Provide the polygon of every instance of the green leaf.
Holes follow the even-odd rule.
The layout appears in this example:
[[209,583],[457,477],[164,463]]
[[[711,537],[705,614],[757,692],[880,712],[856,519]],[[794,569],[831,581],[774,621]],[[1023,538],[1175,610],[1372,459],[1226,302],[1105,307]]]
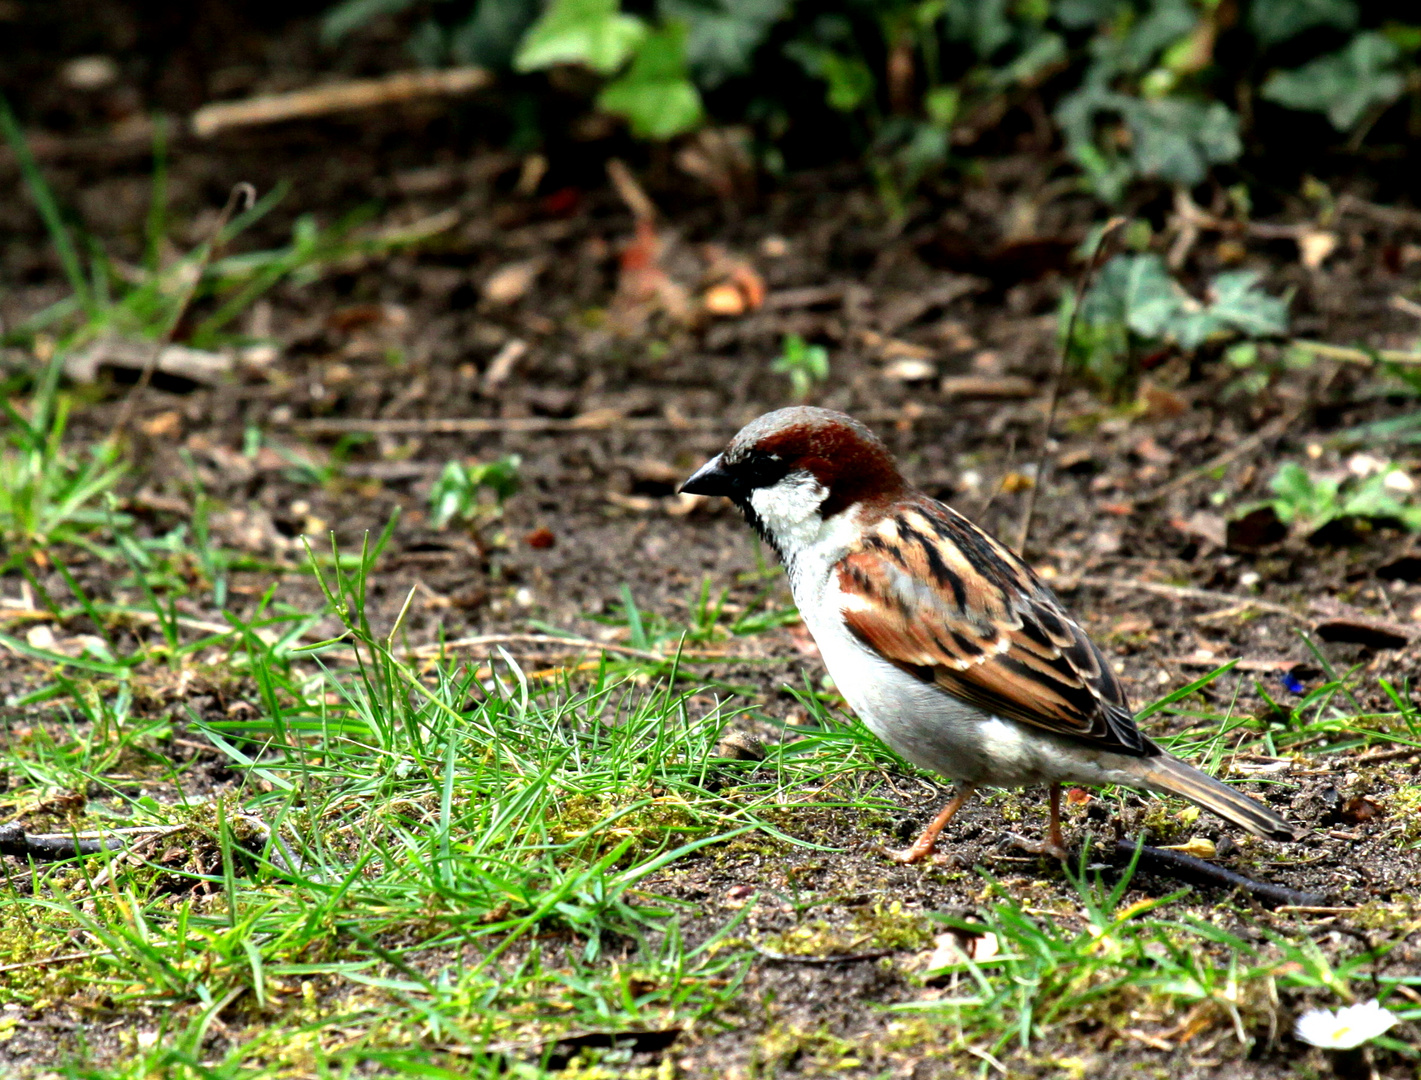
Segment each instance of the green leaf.
[[1406,81],[1399,72],[1391,70],[1401,55],[1399,47],[1381,32],[1364,32],[1356,36],[1346,48],[1289,71],[1275,72],[1265,83],[1261,91],[1263,98],[1292,109],[1324,113],[1337,131],[1349,131],[1374,106],[1388,104],[1402,95]]
[[1220,102],[1201,102],[1178,98],[1164,98],[1144,101],[1132,98],[1124,112],[1134,140],[1133,157],[1139,173],[1180,184],[1193,185],[1205,178],[1211,165],[1235,160],[1242,152],[1237,116]]
[[1238,332],[1249,337],[1263,337],[1280,336],[1288,331],[1288,300],[1267,295],[1258,286],[1259,274],[1255,271],[1245,270],[1222,273],[1214,278],[1210,286],[1212,301],[1209,306],[1209,311]]
[[1183,302],[1182,292],[1173,281],[1162,259],[1153,253],[1122,257],[1121,301],[1123,306],[1124,320],[1133,332],[1145,338],[1159,338],[1164,336],[1181,309]]
[[659,0],[658,12],[664,22],[683,21],[689,29],[686,50],[688,67],[700,85],[708,88],[715,87],[727,79],[747,72],[756,49],[766,40],[772,27],[786,16],[789,10],[789,0]]
[[380,16],[399,13],[414,4],[415,0],[343,0],[333,6],[322,16],[320,24],[320,37],[323,44],[328,45],[336,43],[346,34],[361,27]]
[[510,64],[523,37],[538,15],[537,0],[480,0],[470,18],[451,32],[449,39],[449,50],[454,59],[462,63],[504,68]]
[[1357,24],[1358,10],[1353,0],[1253,0],[1249,13],[1249,25],[1261,45],[1266,48],[1288,40],[1305,30],[1320,26],[1328,26],[1350,31]]
[[627,118],[634,134],[642,138],[663,140],[696,128],[704,117],[700,94],[687,76],[686,65],[687,28],[682,22],[671,22],[646,38],[628,70],[603,90],[598,98],[599,109]]
[[973,0],[968,3],[949,3],[944,12],[947,34],[950,39],[968,43],[979,59],[988,59],[1013,37],[1013,27],[1008,15],[1008,0]]
[[826,81],[826,101],[834,109],[845,112],[855,111],[873,93],[874,79],[871,71],[862,59],[842,55],[830,49],[801,40],[789,43],[785,48],[785,54],[799,63],[808,74]]
[[620,13],[618,0],[554,0],[553,5],[530,29],[514,60],[515,69],[525,72],[562,64],[580,63],[605,75],[618,69],[646,38],[647,30],[642,19]]

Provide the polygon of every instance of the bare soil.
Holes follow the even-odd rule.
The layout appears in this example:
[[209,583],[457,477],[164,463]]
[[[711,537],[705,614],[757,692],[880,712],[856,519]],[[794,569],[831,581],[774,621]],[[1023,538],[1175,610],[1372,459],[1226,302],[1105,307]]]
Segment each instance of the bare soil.
[[[372,206],[380,226],[406,225],[452,210],[458,223],[414,251],[335,268],[309,287],[281,287],[245,315],[245,332],[280,343],[278,360],[215,388],[163,382],[140,394],[131,429],[137,468],[125,485],[126,507],[152,535],[189,520],[197,484],[216,503],[215,541],[281,565],[279,600],[308,610],[321,604],[295,538],[329,529],[351,550],[399,509],[400,523],[371,583],[373,621],[386,626],[413,587],[409,642],[523,629],[534,619],[597,637],[626,584],[643,610],[683,619],[704,577],[745,605],[761,593],[750,535],[724,506],[679,501],[673,488],[750,417],[788,402],[788,381],[768,368],[790,332],[830,348],[831,376],[810,400],[866,418],[900,456],[912,480],[1012,540],[1026,496],[1016,480],[1037,452],[1054,352],[1062,263],[1005,258],[1003,222],[1027,212],[1044,251],[1067,249],[1083,238],[1093,207],[1074,196],[1042,197],[1057,162],[1038,153],[1005,157],[891,225],[860,174],[849,169],[794,176],[728,206],[648,151],[632,160],[659,209],[667,272],[695,291],[713,244],[752,265],[769,289],[765,306],[737,318],[617,320],[619,257],[635,235],[634,217],[603,176],[600,162],[626,146],[595,143],[580,154],[549,152],[549,171],[532,193],[517,188],[524,161],[481,140],[495,108],[478,103],[447,111],[377,113],[172,146],[170,216],[198,237],[234,182],[293,185],[284,203],[242,246],[282,244],[299,213],[330,223],[355,208]],[[1324,361],[1245,391],[1226,364],[1154,357],[1137,404],[1111,405],[1089,387],[1070,385],[1062,403],[1028,552],[1110,655],[1141,705],[1232,656],[1247,662],[1208,690],[1217,710],[1267,716],[1258,686],[1287,703],[1283,673],[1314,686],[1324,672],[1298,631],[1337,615],[1418,627],[1421,581],[1408,535],[1391,528],[1269,541],[1224,533],[1223,515],[1265,495],[1267,479],[1284,458],[1340,467],[1337,431],[1411,407],[1364,365]],[[763,896],[746,925],[769,934],[796,925],[791,892],[834,898],[814,914],[835,925],[887,897],[912,910],[963,911],[982,902],[981,866],[1024,895],[1058,898],[1070,891],[1059,870],[1001,843],[1007,831],[1035,832],[1045,813],[1042,792],[973,803],[946,833],[943,860],[925,868],[888,868],[871,845],[898,842],[931,817],[946,792],[898,776],[899,819],[858,821],[830,812],[797,821],[824,850],[792,849],[688,865],[653,885],[702,906],[691,932],[707,934],[737,910],[749,887]],[[1317,757],[1267,776],[1254,790],[1311,832],[1304,859],[1202,818],[1194,832],[1234,846],[1221,860],[1257,877],[1326,896],[1327,906],[1408,905],[1421,891],[1421,855],[1393,793],[1416,782],[1421,756],[1363,763],[1354,754]],[[827,1033],[866,1048],[852,1075],[950,1076],[958,1066],[921,1046],[894,1044],[880,1006],[919,991],[873,960],[821,965],[759,960],[730,1029],[669,1050],[687,1076],[831,1069],[805,1038],[766,1063],[766,1032]],[[1185,267],[1197,281],[1226,265],[1261,269],[1269,291],[1291,290],[1294,331],[1321,341],[1407,347],[1416,321],[1389,301],[1421,282],[1421,215],[1370,214],[1360,185],[1337,251],[1320,269],[1304,269],[1291,242],[1203,236]],[[136,260],[152,172],[147,143],[119,138],[104,115],[59,116],[35,148],[58,195],[117,257]],[[8,325],[63,293],[63,279],[9,153],[0,154],[0,318]],[[429,527],[426,493],[446,461],[520,455],[522,485],[497,525],[478,534]],[[608,426],[584,430],[441,435],[434,425],[357,441],[327,484],[294,480],[287,451],[319,466],[332,458],[338,438],[303,434],[305,420],[568,419],[594,415]],[[793,627],[736,644],[746,657],[707,676],[756,688],[764,717],[792,720],[796,703],[780,688],[823,673]],[[1099,1047],[1070,1067],[1101,1076],[1214,1076],[1238,1068],[1224,1046],[1160,1050],[1129,1040]],[[1323,643],[1328,662],[1354,675],[1362,710],[1389,710],[1378,680],[1402,686],[1419,672],[1415,635],[1400,649]],[[1271,915],[1244,898],[1202,889],[1187,904],[1311,935],[1327,949],[1351,948],[1360,929],[1333,915]],[[1137,831],[1145,803],[1132,797],[1071,809],[1074,832]],[[75,437],[105,434],[129,389],[113,381],[81,390]],[[0,1046],[5,1067],[30,1070],[55,1061],[69,1037],[52,1034]],[[1250,1078],[1294,1075],[1300,1048],[1281,1037],[1241,1067]],[[1020,400],[955,396],[955,377],[1029,380],[1035,392]],[[310,26],[300,23],[269,40],[243,93],[262,89],[261,65],[283,49],[310,58]],[[501,267],[531,261],[538,269],[525,293],[498,304],[485,287]],[[895,382],[891,341],[921,348],[937,370],[928,380]],[[25,659],[0,653],[0,693],[19,695],[46,676]],[[226,710],[243,689],[155,698],[152,709]],[[274,575],[266,570],[234,574],[232,610],[249,614]],[[115,600],[109,568],[76,555],[66,562],[98,596]],[[1408,940],[1383,961],[1388,973],[1421,971],[1421,956]],[[1265,601],[1295,615],[1167,591],[1173,586]],[[1060,1075],[1063,1061],[1047,1052],[1015,1061],[1023,1075]],[[514,341],[526,347],[502,381],[489,380],[490,363]],[[64,96],[41,78],[33,110],[41,125]],[[196,593],[178,606],[190,618],[221,619]],[[1157,896],[1178,883],[1141,874],[1133,888]],[[165,91],[169,109],[203,100],[201,89]],[[265,433],[266,450],[242,453],[249,428]],[[1134,208],[1162,224],[1167,199]],[[941,239],[974,237],[970,260]],[[1231,450],[1239,452],[1214,472],[1190,472]],[[32,723],[37,713],[9,711],[0,724]],[[236,782],[213,758],[211,785]],[[55,573],[41,580],[54,597],[68,594]]]

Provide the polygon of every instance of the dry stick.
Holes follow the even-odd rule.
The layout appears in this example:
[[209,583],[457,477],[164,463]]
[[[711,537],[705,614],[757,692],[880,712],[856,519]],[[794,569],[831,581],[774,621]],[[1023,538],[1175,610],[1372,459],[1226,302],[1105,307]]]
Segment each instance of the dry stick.
[[1197,479],[1240,458],[1267,442],[1284,434],[1301,415],[1303,408],[1296,408],[1277,418],[1263,428],[1206,462],[1189,470],[1139,499],[1139,503],[1149,503],[1163,499],[1181,490]]
[[1024,557],[1039,491],[1044,484],[1048,463],[1050,439],[1056,416],[1060,394],[1078,315],[1110,236],[1126,222],[1126,218],[1117,216],[1108,220],[1101,232],[1085,272],[1080,280],[1062,344],[1058,352],[1035,477],[1029,490],[1016,546],[1016,552]]
[[226,129],[322,117],[333,113],[393,104],[422,98],[459,95],[478,91],[492,84],[494,75],[480,67],[461,67],[443,70],[400,72],[378,78],[349,80],[277,94],[265,95],[240,101],[209,104],[198,109],[191,118],[191,129],[198,137],[211,137]]
[[2,973],[55,964],[88,959],[112,955],[108,950],[73,953],[50,957],[23,961],[4,965],[0,965],[0,973]]
[[568,419],[531,417],[513,418],[467,418],[315,419],[295,422],[291,427],[299,433],[311,435],[338,435],[352,432],[389,435],[410,434],[456,434],[523,433],[541,434],[607,430],[646,432],[733,429],[736,425],[732,419],[720,417],[663,418],[655,417],[631,418],[594,414]]
[[1140,851],[1137,867],[1148,872],[1166,874],[1184,882],[1242,889],[1269,906],[1318,907],[1326,903],[1325,897],[1251,879],[1238,873],[1183,853],[1149,846],[1123,839],[1115,842],[1113,853],[1117,861],[1129,861]]
[[250,182],[239,182],[232,188],[227,201],[214,226],[202,251],[195,271],[168,326],[153,347],[143,366],[138,379],[122,403],[107,440],[113,442],[127,424],[137,400],[147,387],[164,349],[170,344],[175,331],[192,300],[207,268],[222,239],[222,234],[239,202],[243,203],[244,212],[255,204],[256,189]]
[[[599,642],[590,639],[538,634],[495,634],[459,639],[417,647],[411,653],[418,657],[437,656],[450,649],[463,648],[476,648],[502,644],[560,645],[574,651],[599,650],[662,663],[675,659],[675,654],[668,655],[616,644]],[[701,660],[754,659],[751,657],[738,657],[722,652],[682,650],[679,655],[685,659]]]
[[1067,591],[1082,586],[1098,587],[1110,590],[1141,591],[1177,600],[1192,600],[1201,602],[1251,606],[1263,612],[1280,615],[1311,626],[1312,619],[1283,605],[1257,599],[1195,588],[1152,582],[1126,580],[1090,575],[1083,575],[1076,578],[1064,580],[1052,586],[1061,591]]

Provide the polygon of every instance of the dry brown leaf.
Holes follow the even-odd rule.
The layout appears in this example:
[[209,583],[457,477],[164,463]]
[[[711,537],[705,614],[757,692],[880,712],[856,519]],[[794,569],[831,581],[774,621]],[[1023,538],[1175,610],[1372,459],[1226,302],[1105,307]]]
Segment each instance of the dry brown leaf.
[[522,298],[529,290],[544,266],[540,260],[527,260],[505,265],[494,271],[483,285],[482,294],[489,303],[500,306],[505,306],[513,303]]

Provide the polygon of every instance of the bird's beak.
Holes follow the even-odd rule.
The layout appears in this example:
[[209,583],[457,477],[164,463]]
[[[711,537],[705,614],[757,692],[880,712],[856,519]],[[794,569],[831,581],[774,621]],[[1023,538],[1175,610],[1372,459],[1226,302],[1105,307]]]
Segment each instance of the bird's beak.
[[686,481],[681,485],[680,492],[709,496],[731,496],[735,488],[734,478],[722,465],[722,455],[717,455],[705,464]]

